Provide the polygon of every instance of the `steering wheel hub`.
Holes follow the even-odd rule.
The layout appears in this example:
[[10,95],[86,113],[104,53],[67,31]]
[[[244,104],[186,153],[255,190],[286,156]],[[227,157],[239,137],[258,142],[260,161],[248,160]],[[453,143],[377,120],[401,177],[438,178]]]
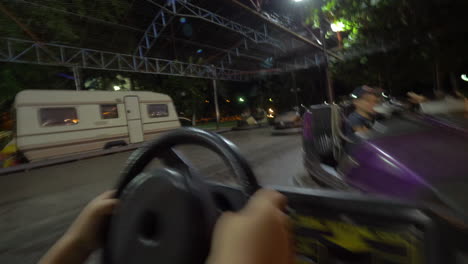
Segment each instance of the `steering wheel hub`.
[[[149,263],[156,259],[164,263],[203,263],[209,248],[205,248],[210,244],[212,225],[216,213],[208,200],[202,201],[201,189],[194,189],[194,185],[181,175],[178,171],[170,169],[162,169],[142,173],[133,179],[126,187],[121,195],[121,204],[113,219],[109,236],[110,262],[115,264],[124,263]],[[200,262],[193,262],[199,258]]]

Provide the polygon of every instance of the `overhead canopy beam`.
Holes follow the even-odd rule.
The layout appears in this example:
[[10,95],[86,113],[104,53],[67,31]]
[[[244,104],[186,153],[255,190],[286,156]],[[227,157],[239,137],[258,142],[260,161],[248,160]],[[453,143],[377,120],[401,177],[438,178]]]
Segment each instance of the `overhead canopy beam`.
[[56,44],[42,43],[26,40],[7,38],[0,38],[0,61],[5,62],[24,63],[51,66],[78,67],[86,69],[90,69],[133,72],[152,74],[171,75],[175,76],[214,79],[234,81],[245,81],[249,78],[241,71],[204,65],[167,60],[119,53],[107,52],[98,50],[88,49]]
[[281,68],[282,66],[283,71],[293,71],[302,69],[306,69],[311,67],[318,66],[318,65],[315,60],[313,60],[305,56],[303,56],[303,57],[295,59],[293,64],[280,63]]
[[[217,64],[221,68],[230,65],[235,57],[247,57],[259,61],[264,59],[254,56],[249,55],[245,52],[249,49],[249,42],[258,43],[264,43],[269,44],[284,51],[284,46],[283,42],[268,35],[265,23],[264,26],[265,30],[262,32],[245,26],[190,3],[186,0],[172,0],[165,6],[159,4],[151,0],[147,0],[160,8],[160,10],[156,15],[152,22],[146,31],[138,47],[137,51],[140,56],[144,56],[152,47],[158,37],[170,21],[176,16],[181,16],[197,18],[219,25],[234,31],[244,36],[242,43],[238,47],[230,48]],[[312,66],[316,66],[315,61],[304,56],[296,60],[294,64],[287,64],[283,63],[279,65],[283,70],[287,71],[299,69],[308,68]]]
[[[227,67],[232,63],[229,63],[228,55],[229,53],[231,57],[231,62],[236,57],[246,58],[260,62],[264,62],[268,57],[261,57],[245,54],[248,49],[247,40],[243,38],[239,43],[241,44],[229,49],[224,49],[201,43],[183,39],[177,38],[173,38],[173,40],[178,41],[192,45],[198,47],[202,47],[214,50],[221,51],[218,54],[210,57],[204,62],[207,64],[211,64],[212,61],[218,57],[222,56],[220,60],[215,64],[222,68]],[[281,69],[276,69],[281,72],[294,71],[294,70],[305,69],[319,65],[316,60],[317,59],[312,59],[306,56],[303,56],[295,59],[293,64],[281,62],[276,65]],[[162,37],[165,38],[170,39],[172,38],[166,37]],[[262,70],[258,71],[262,73]]]
[[[177,38],[173,38],[173,40],[178,41],[189,44],[194,46],[207,48],[210,49],[220,51],[220,53],[207,59],[205,63],[209,64],[215,58],[223,55],[222,59],[216,64],[222,68],[229,65],[227,55],[230,52],[232,61],[236,57],[246,58],[260,62],[264,62],[267,58],[260,57],[246,54],[246,51],[249,49],[245,46],[247,40],[243,39],[240,43],[242,45],[235,45],[239,47],[238,51],[237,53],[236,48],[224,49],[201,43],[183,39]],[[315,59],[311,59],[306,56],[304,56],[295,60],[294,64],[286,63],[279,63],[278,65],[281,69],[281,71],[290,71],[309,68],[318,65]],[[168,37],[162,37],[164,38],[171,39]]]
[[[322,49],[324,48],[320,45],[307,38],[280,24],[269,19],[260,13],[254,10],[237,0],[229,0],[231,1],[240,7],[249,12],[262,19],[263,20],[287,33],[298,40],[299,40],[307,44],[316,48]],[[341,60],[343,60],[343,58],[335,53],[328,50],[326,50],[327,54]]]
[[176,16],[180,16],[196,18],[221,26],[230,30],[238,33],[242,35],[246,38],[256,43],[268,44],[281,50],[286,49],[281,41],[270,36],[265,32],[261,32],[249,27],[240,24],[234,21],[202,8],[183,0],[171,0],[172,4],[171,3],[172,8],[168,8],[155,2],[151,0],[146,0],[161,8],[161,10],[166,16],[171,15]]
[[[232,49],[225,49],[217,47],[211,45],[193,41],[188,40],[179,38],[171,38],[167,37],[165,38],[188,44],[198,47],[201,47],[213,50],[219,51],[220,53],[211,57],[217,57],[221,55],[224,55],[224,53],[232,52]],[[253,60],[260,61],[260,62],[265,60],[265,58],[257,56],[247,54],[243,53],[239,53],[240,58],[241,57],[246,58]],[[205,63],[209,64],[211,61],[210,56],[205,62]]]
[[[225,53],[223,57],[218,61],[217,65],[222,68],[232,64],[235,57],[251,57],[245,54],[249,48],[248,44],[246,39],[242,39],[235,47],[224,51]],[[314,66],[318,66],[315,59],[311,59],[306,56],[299,57],[294,60],[294,64],[288,63],[278,63],[277,65],[280,69],[281,72],[288,71],[292,71],[302,69],[306,69]],[[256,58],[256,60],[260,62],[264,62],[267,58]],[[219,54],[215,56],[223,55],[224,54]],[[210,59],[207,60],[210,61]]]
[[[222,68],[232,64],[235,57],[241,57],[245,56],[244,54],[248,49],[247,43],[244,38],[240,45],[227,51],[225,55],[218,62],[218,66]],[[278,65],[282,71],[289,71],[301,69],[305,69],[313,66],[317,66],[315,60],[311,59],[306,56],[304,56],[295,59],[294,64],[286,63],[279,63]],[[266,59],[257,60],[263,62],[268,58],[264,58]]]
[[[158,38],[163,32],[166,29],[167,25],[171,23],[175,16],[168,14],[173,12],[167,12],[168,9],[162,7],[156,14],[152,21],[146,30],[144,34],[139,42],[138,46],[134,54],[138,54],[142,57],[147,55],[149,51],[154,45]],[[178,13],[182,7],[182,6],[175,7],[175,1],[168,1],[166,6],[171,7],[175,13]]]

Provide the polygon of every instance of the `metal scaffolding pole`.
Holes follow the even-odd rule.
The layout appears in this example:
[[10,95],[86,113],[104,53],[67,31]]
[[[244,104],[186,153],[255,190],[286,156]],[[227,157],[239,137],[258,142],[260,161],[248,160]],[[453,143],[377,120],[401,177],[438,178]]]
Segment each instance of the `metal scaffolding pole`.
[[247,81],[247,75],[240,71],[230,69],[190,63],[185,63],[176,61],[118,53],[54,44],[43,43],[39,43],[32,41],[8,38],[0,38],[0,61],[7,62],[24,63],[53,66],[76,67],[83,69],[93,69],[144,73],[180,76],[211,79],[216,78],[221,80],[240,81]]
[[72,68],[73,70],[75,85],[77,91],[81,90],[82,86],[82,84],[80,70],[78,67],[75,66]]
[[328,55],[327,50],[325,39],[325,34],[323,30],[321,30],[321,35],[323,46],[322,44],[322,49],[325,62],[325,71],[326,77],[327,91],[327,95],[329,104],[333,104],[335,102],[333,84],[329,67],[329,59]]
[[295,72],[293,71],[291,72],[292,80],[292,87],[293,85],[292,89],[295,95],[296,106],[298,110],[299,109],[300,109],[298,93],[299,89],[298,91],[296,80]]
[[218,100],[217,83],[216,79],[213,79],[213,83],[214,99],[215,107],[216,121],[216,125],[217,129],[219,129],[220,117],[219,105]]

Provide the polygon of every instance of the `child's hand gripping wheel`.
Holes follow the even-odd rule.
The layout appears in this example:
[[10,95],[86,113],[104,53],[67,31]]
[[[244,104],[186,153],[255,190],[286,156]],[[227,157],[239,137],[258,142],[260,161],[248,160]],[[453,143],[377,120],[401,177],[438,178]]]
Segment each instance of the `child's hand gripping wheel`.
[[[193,169],[182,160],[172,149],[176,146],[189,144],[205,147],[217,153],[230,168],[240,184],[247,198],[259,188],[258,184],[249,165],[233,144],[216,134],[197,129],[190,128],[177,130],[154,141],[135,151],[129,159],[117,187],[117,195],[120,199],[121,203],[111,220],[104,249],[104,262],[109,264],[152,263],[169,263],[173,264],[204,263],[209,252],[212,232],[219,213],[212,196],[202,178],[195,174]],[[154,159],[160,159],[168,168],[155,170],[148,172],[143,172],[144,168]]]

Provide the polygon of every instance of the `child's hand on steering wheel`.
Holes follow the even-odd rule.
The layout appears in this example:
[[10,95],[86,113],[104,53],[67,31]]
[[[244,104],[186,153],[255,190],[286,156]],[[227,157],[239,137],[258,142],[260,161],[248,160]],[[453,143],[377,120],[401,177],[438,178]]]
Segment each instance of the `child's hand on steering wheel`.
[[79,263],[83,263],[92,252],[102,246],[102,238],[105,221],[108,216],[110,216],[113,210],[118,203],[118,200],[114,198],[115,191],[107,191],[93,199],[82,211],[64,235],[47,253],[39,262],[39,264],[45,264],[66,263],[70,264]]
[[90,202],[87,205],[69,228],[65,235],[76,241],[88,249],[86,250],[94,251],[102,246],[103,225],[107,217],[110,216],[118,202],[118,199],[114,199],[115,191],[106,191],[95,198]]
[[260,190],[252,197],[244,209],[237,213],[228,212],[223,214],[216,224],[212,242],[212,247],[208,263],[211,264],[229,264],[233,263],[254,264],[288,264],[293,263],[294,258],[290,220],[288,216],[283,212],[287,202],[286,197],[279,193],[271,190]]

